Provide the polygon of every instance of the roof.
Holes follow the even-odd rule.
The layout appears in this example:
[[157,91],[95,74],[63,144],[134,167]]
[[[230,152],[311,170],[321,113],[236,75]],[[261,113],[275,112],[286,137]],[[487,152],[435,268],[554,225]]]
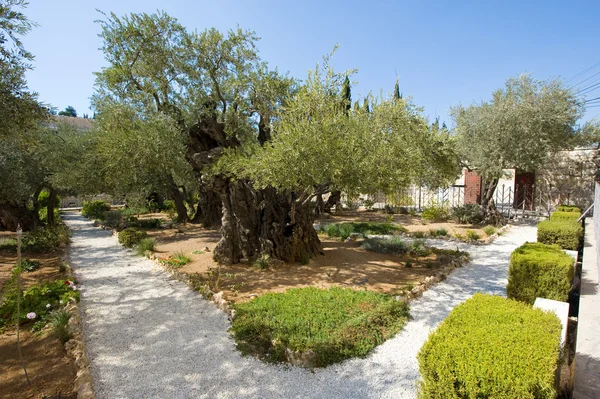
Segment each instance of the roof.
[[71,126],[79,130],[91,130],[93,126],[93,119],[76,117],[62,116],[56,115],[51,117],[50,126],[55,128],[55,124],[66,124]]

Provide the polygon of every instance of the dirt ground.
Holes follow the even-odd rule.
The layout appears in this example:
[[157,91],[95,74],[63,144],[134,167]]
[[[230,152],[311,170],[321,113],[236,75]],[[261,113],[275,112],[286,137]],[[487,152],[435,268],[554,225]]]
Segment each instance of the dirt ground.
[[[22,353],[32,386],[28,387],[18,356],[16,340],[16,331],[14,327],[8,328],[0,337],[0,398],[14,399],[27,398],[40,398],[44,395],[55,398],[59,392],[61,398],[70,398],[76,374],[76,370],[73,360],[68,355],[63,345],[46,330],[36,334],[30,331],[32,323],[21,325],[21,333]],[[41,261],[39,270],[22,274],[22,283],[25,288],[38,282],[64,278],[64,273],[59,272],[58,267],[61,263],[62,250],[47,254],[23,254],[23,258]],[[0,294],[11,275],[11,271],[17,260],[16,254],[9,251],[0,251]]]
[[[268,292],[282,292],[290,288],[312,286],[327,288],[334,285],[359,289],[365,289],[392,294],[398,294],[423,281],[440,269],[448,265],[451,260],[449,256],[432,254],[426,257],[402,256],[369,252],[360,247],[360,241],[343,242],[320,234],[323,253],[305,265],[273,262],[270,268],[265,270],[258,269],[249,264],[242,264],[219,267],[212,257],[212,252],[220,237],[218,229],[207,229],[197,225],[188,224],[177,229],[172,228],[148,231],[149,235],[157,239],[156,253],[159,257],[180,251],[192,258],[191,262],[179,268],[178,271],[205,280],[210,279],[213,285],[212,292],[223,291],[225,299],[236,302],[247,301],[254,295],[259,295]],[[450,223],[420,224],[420,219],[397,215],[398,222],[413,231],[444,227],[451,231],[467,230],[470,226],[457,226]],[[385,221],[386,216],[367,213],[366,217],[358,215],[329,218],[328,223],[357,220]],[[149,214],[143,218],[163,217],[159,214]],[[201,251],[206,247],[210,250],[194,254],[193,251]]]

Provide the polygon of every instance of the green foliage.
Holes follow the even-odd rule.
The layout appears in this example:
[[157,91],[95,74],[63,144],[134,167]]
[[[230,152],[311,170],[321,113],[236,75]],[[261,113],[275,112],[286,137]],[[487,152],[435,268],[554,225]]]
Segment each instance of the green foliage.
[[511,255],[507,291],[507,297],[531,304],[539,297],[566,302],[570,291],[574,273],[574,261],[572,257],[564,253],[558,245],[548,245],[540,243],[527,243],[516,249]]
[[24,259],[22,259],[20,263],[16,265],[16,269],[17,268],[24,272],[31,272],[37,270],[40,266],[40,261],[36,260]]
[[580,216],[581,214],[581,210],[580,208],[575,206],[570,206],[562,205],[558,207],[557,211],[560,212],[572,212],[579,213]]
[[330,224],[322,227],[322,230],[326,231],[329,237],[340,237],[342,241],[348,238],[353,233],[360,234],[364,236],[369,235],[387,235],[399,232],[406,232],[406,229],[402,226],[386,222],[385,223],[379,222],[354,222],[350,223],[342,223]]
[[426,220],[439,222],[448,220],[450,216],[450,211],[448,207],[442,204],[435,204],[435,203],[423,209],[422,214],[421,212],[421,217]]
[[65,308],[61,308],[56,310],[49,314],[48,319],[53,335],[63,344],[71,339],[71,335],[68,324],[71,315]]
[[69,106],[66,107],[65,110],[58,112],[58,115],[63,116],[73,117],[77,117],[77,113],[74,107],[73,107],[69,105]]
[[[28,321],[26,314],[30,312],[36,313],[36,320],[44,320],[46,316],[52,309],[60,306],[60,300],[65,304],[72,298],[78,301],[80,296],[79,291],[73,290],[70,285],[66,284],[65,280],[57,280],[34,285],[29,288],[24,292],[21,300],[20,315],[16,315],[17,305],[16,272],[5,288],[5,295],[0,304],[0,327],[19,317],[20,322]],[[47,307],[48,303],[52,306]]]
[[148,237],[147,232],[138,229],[133,227],[129,227],[118,233],[118,241],[127,248],[131,248],[140,243],[144,239]]
[[[438,228],[440,229],[430,229],[429,231],[429,235],[432,237],[447,236],[448,234],[448,233],[447,229],[443,228]],[[422,236],[421,238],[423,238]]]
[[479,235],[476,231],[472,230],[467,230],[465,233],[466,238],[470,241],[474,241],[479,240],[480,236]]
[[497,232],[497,231],[496,227],[489,225],[482,228],[482,229],[487,236],[491,236]]
[[[50,192],[44,189],[38,196],[39,216],[41,221],[47,222],[47,209]],[[54,210],[54,216],[55,220],[58,220],[59,216],[60,198],[57,194],[55,197]]]
[[191,258],[185,255],[183,251],[177,251],[171,256],[169,256],[165,258],[159,258],[159,262],[177,268],[184,266],[192,260]]
[[401,237],[393,236],[389,238],[366,238],[361,245],[366,250],[373,252],[388,254],[403,254],[409,252],[409,247],[405,241]]
[[426,246],[425,244],[425,240],[423,239],[415,239],[411,244],[409,252],[414,255],[420,257],[428,256],[429,255],[433,252],[431,248]]
[[540,222],[537,226],[537,241],[546,244],[558,244],[562,249],[573,250],[577,250],[583,235],[583,229],[580,223],[562,220],[563,221],[556,221],[549,220]]
[[426,238],[428,235],[428,233],[424,231],[415,231],[410,234],[410,235],[415,238],[420,239]]
[[456,124],[456,132],[462,157],[486,181],[502,178],[507,168],[516,168],[527,171],[539,170],[544,164],[549,153],[568,147],[577,135],[577,122],[583,111],[582,103],[575,97],[573,90],[567,88],[560,80],[538,81],[526,74],[507,80],[505,87],[494,92],[490,101],[465,107],[459,106],[452,109],[452,114]]
[[480,205],[474,204],[468,204],[462,206],[456,207],[452,209],[452,217],[457,220],[458,223],[463,224],[477,224],[481,223],[484,219],[483,213]]
[[265,253],[263,253],[257,258],[253,264],[255,268],[263,270],[269,268],[271,259],[269,255]]
[[149,252],[153,252],[156,244],[156,239],[154,238],[142,238],[135,247],[135,251],[138,255],[143,256],[144,256]]
[[564,212],[556,211],[558,212],[553,212],[550,216],[550,221],[570,221],[577,222],[580,216],[580,214],[574,211]]
[[0,250],[12,250],[16,251],[17,247],[17,243],[16,239],[12,238],[2,238],[4,239],[0,239]]
[[235,340],[242,351],[255,353],[275,361],[286,361],[286,348],[295,351],[313,350],[316,356],[314,366],[321,367],[353,357],[364,357],[375,347],[400,331],[408,318],[408,305],[401,301],[395,301],[392,297],[368,291],[357,291],[335,287],[326,290],[311,287],[307,288],[290,289],[283,293],[269,293],[246,303],[233,304],[237,316],[231,325]]
[[145,229],[156,229],[161,227],[162,225],[162,219],[154,218],[150,219],[141,219],[136,221],[135,224],[137,227]]
[[91,219],[103,219],[106,212],[110,211],[111,207],[110,205],[104,201],[100,200],[93,201],[84,201],[82,208],[82,215]]
[[454,309],[425,343],[418,354],[419,367],[423,379],[420,385],[419,399],[443,398],[448,399],[475,398],[521,398],[554,399],[557,394],[555,387],[555,373],[558,366],[561,324],[556,315],[532,308],[528,305],[501,297],[486,295],[478,293]]
[[39,227],[25,234],[22,240],[22,248],[24,252],[32,252],[41,253],[50,251],[58,248],[62,245],[67,245],[70,241],[71,233],[67,226],[61,223],[58,223],[52,226]]

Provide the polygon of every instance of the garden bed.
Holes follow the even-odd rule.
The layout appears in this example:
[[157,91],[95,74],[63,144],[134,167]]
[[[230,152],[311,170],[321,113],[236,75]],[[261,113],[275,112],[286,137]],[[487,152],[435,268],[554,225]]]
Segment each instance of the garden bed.
[[[56,397],[60,391],[61,398],[69,398],[73,390],[77,370],[73,358],[67,355],[64,345],[47,329],[37,332],[31,331],[34,321],[21,325],[21,343],[23,357],[33,386],[29,387],[18,359],[16,339],[16,329],[13,322],[5,327],[0,336],[0,357],[3,361],[0,370],[0,397],[21,398],[42,397],[45,393],[46,397]],[[67,271],[63,266],[64,247],[47,253],[24,253],[22,258],[40,262],[38,267],[35,271],[22,273],[21,278],[22,285],[24,290],[36,284],[67,279]],[[17,261],[16,254],[11,250],[0,250],[0,293],[4,290],[11,276],[13,268]],[[3,237],[9,235],[3,232]]]

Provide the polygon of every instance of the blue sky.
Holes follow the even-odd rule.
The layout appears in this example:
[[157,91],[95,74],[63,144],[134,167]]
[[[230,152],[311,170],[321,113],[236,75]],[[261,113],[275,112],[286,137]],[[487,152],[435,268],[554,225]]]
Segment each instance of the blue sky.
[[[176,18],[187,28],[201,30],[211,26],[224,31],[237,26],[255,31],[261,39],[258,45],[262,59],[301,80],[336,44],[341,45],[332,62],[337,70],[358,68],[352,93],[355,100],[369,93],[391,92],[398,76],[402,93],[412,96],[415,104],[423,107],[426,116],[450,122],[449,107],[460,103],[464,105],[489,99],[493,90],[502,86],[508,77],[528,72],[538,79],[557,77],[569,78],[600,61],[600,24],[596,21],[600,11],[600,2],[594,1],[403,1],[230,1],[84,0],[32,0],[25,13],[39,25],[24,40],[27,49],[36,56],[35,69],[28,73],[29,87],[39,93],[41,100],[61,109],[72,104],[81,115],[88,110],[94,82],[93,72],[101,69],[105,59],[100,51],[99,26],[93,22],[101,17],[96,8],[121,15],[132,12],[153,12],[160,8]],[[600,108],[589,108],[582,122],[599,116]],[[600,66],[587,74],[569,83],[574,84],[600,70]],[[581,87],[600,81],[600,75],[583,83]],[[587,98],[600,96],[600,88]]]

